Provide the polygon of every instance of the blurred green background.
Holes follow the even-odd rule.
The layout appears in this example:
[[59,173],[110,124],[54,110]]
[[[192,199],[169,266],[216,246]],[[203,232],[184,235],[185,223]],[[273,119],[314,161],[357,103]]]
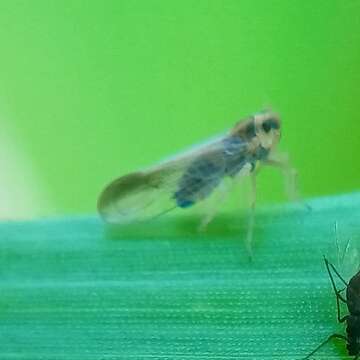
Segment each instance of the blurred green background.
[[[360,172],[358,156],[360,133],[358,102],[360,94],[360,2],[356,0],[290,1],[286,0],[186,1],[82,1],[78,0],[46,1],[34,0],[30,1],[2,0],[0,6],[0,115],[2,143],[0,169],[0,185],[8,200],[3,205],[2,216],[59,214],[95,211],[96,199],[103,186],[114,177],[152,163],[181,149],[231,127],[238,119],[269,106],[281,114],[283,121],[283,133],[280,149],[288,153],[299,173],[300,189],[304,197],[353,191],[359,188]],[[265,169],[259,178],[259,200],[264,203],[284,200],[281,175],[275,170]],[[11,144],[11,153],[2,150],[3,144]],[[26,196],[27,209],[20,209]]]

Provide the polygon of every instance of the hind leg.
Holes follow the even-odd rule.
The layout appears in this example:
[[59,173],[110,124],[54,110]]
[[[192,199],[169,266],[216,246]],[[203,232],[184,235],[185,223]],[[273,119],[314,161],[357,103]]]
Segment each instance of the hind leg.
[[348,341],[347,337],[344,336],[340,334],[332,334],[315,348],[311,353],[306,356],[307,357],[302,358],[302,360],[306,360],[311,358],[310,357],[316,353],[316,352],[330,341],[335,338],[340,339],[346,341]]
[[248,218],[248,224],[246,237],[245,241],[245,245],[250,259],[251,260],[253,256],[252,249],[253,235],[255,223],[255,218],[256,196],[256,173],[251,173],[250,178],[251,183],[250,198],[250,204]]
[[206,231],[207,227],[209,224],[214,218],[222,204],[224,203],[227,198],[229,191],[230,191],[228,186],[223,182],[219,185],[219,189],[215,195],[216,199],[213,204],[209,204],[209,209],[207,213],[203,218],[198,227],[198,232],[202,232]]

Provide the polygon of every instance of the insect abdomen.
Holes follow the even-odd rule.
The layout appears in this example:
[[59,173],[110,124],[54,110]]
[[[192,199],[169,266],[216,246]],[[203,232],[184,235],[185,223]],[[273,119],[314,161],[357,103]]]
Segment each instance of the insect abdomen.
[[199,178],[188,176],[190,177],[184,177],[181,182],[181,186],[179,190],[175,192],[174,196],[176,200],[177,205],[182,208],[186,208],[192,206],[198,201],[203,199],[209,196],[213,190],[218,184],[219,180],[214,181],[214,179],[210,180],[206,180]]
[[360,316],[350,315],[347,318],[347,329],[346,327],[348,343],[347,344],[347,348],[349,355],[358,355],[360,352]]
[[200,200],[207,198],[218,185],[220,183],[223,172],[223,167],[215,161],[213,161],[207,158],[201,158],[193,162],[181,178],[179,182],[178,190],[174,193],[174,197],[178,206],[182,208],[186,208],[190,207]]

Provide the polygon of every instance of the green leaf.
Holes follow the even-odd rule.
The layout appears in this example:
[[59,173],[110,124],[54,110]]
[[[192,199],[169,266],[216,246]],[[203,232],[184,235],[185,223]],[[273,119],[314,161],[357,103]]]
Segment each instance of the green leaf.
[[[109,229],[96,217],[50,219],[31,222],[7,222],[0,224],[0,287],[0,359],[261,359],[300,359],[313,350],[321,341],[334,332],[345,333],[344,324],[337,324],[335,299],[323,262],[324,253],[337,265],[334,224],[338,225],[338,239],[346,242],[349,238],[356,247],[360,241],[360,193],[309,201],[310,209],[302,205],[291,205],[257,210],[252,262],[248,257],[243,240],[246,229],[246,216],[217,217],[205,233],[196,233],[196,219],[165,216],[154,222],[127,228]],[[343,342],[334,340],[320,350],[315,358],[338,359],[346,356],[346,346]]]

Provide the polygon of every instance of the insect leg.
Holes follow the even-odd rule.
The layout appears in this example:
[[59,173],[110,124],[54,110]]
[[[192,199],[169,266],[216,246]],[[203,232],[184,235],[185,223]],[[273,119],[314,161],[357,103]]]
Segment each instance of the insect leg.
[[324,257],[325,264],[327,269],[332,286],[336,296],[337,310],[337,318],[340,323],[344,322],[346,320],[347,316],[341,317],[340,310],[340,304],[339,300],[344,301],[342,302],[346,303],[346,298],[345,300],[341,294],[340,293],[344,290],[338,290],[336,287],[334,279],[332,274],[330,270],[330,266],[331,267],[343,282],[347,285],[345,281],[340,275],[332,264]]
[[251,173],[250,178],[251,183],[250,200],[250,205],[248,219],[248,226],[245,244],[246,246],[247,251],[249,255],[250,259],[252,259],[252,251],[253,231],[255,223],[255,218],[256,196],[256,173]]
[[297,183],[298,174],[297,170],[290,165],[288,158],[284,156],[280,157],[279,154],[276,158],[273,154],[273,156],[266,159],[262,161],[262,164],[271,166],[276,167],[282,170],[284,174],[285,178],[286,188],[286,192],[289,198],[293,201],[299,201],[298,188],[298,181]]
[[335,338],[336,338],[347,341],[347,339],[344,335],[338,334],[332,334],[315,348],[311,353],[306,356],[307,357],[302,358],[302,360],[306,360],[310,358],[313,355],[322,347],[330,341]]
[[224,182],[222,182],[219,187],[219,191],[217,195],[219,197],[216,202],[210,209],[208,213],[206,214],[200,223],[198,229],[198,231],[202,232],[205,231],[210,222],[213,220],[219,208],[225,201],[229,192],[229,189]]

